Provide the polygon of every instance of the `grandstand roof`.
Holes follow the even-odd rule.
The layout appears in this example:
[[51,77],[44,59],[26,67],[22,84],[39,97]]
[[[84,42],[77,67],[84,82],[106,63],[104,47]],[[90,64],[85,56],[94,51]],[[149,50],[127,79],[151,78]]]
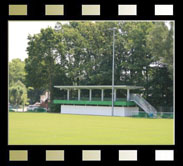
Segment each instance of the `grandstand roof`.
[[[70,86],[64,86],[60,85],[62,86],[54,86],[55,88],[64,89],[112,89],[112,85],[86,85]],[[114,89],[142,89],[145,87],[139,86],[123,85],[114,85]]]

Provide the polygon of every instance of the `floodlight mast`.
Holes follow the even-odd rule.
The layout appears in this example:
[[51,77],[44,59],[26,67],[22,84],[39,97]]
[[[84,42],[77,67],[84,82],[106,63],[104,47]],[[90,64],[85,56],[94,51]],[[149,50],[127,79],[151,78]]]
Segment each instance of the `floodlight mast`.
[[112,117],[114,114],[114,62],[115,58],[114,60],[115,48],[115,30],[117,30],[117,28],[116,27],[108,29],[113,31],[113,51],[112,66]]

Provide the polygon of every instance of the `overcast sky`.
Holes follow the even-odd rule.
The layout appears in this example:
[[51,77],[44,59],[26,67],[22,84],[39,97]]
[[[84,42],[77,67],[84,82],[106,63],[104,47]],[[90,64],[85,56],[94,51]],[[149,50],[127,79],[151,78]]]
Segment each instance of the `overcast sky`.
[[[27,38],[29,34],[33,35],[34,34],[39,33],[42,28],[46,28],[49,26],[54,28],[57,21],[9,21],[9,36],[8,34],[9,40],[8,38],[9,46],[9,61],[10,61],[15,58],[19,58],[22,60],[23,60],[28,57],[26,50],[27,46],[27,42],[28,42]],[[62,24],[67,23],[69,22],[67,21],[58,21],[62,23]]]
[[28,42],[27,38],[29,34],[33,35],[34,34],[39,33],[42,28],[47,28],[48,26],[53,27],[54,27],[57,21],[9,21],[9,57],[9,61],[10,61],[15,58],[19,58],[22,60],[23,60],[28,57],[26,50],[27,46],[27,42]]

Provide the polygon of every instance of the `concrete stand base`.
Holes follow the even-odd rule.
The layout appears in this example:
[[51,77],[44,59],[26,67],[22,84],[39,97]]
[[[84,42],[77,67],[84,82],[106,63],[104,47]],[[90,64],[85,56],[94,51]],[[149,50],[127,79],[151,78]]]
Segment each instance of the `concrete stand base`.
[[[86,106],[70,105],[61,105],[61,112],[59,113],[66,114],[71,114],[88,115],[95,115],[108,116],[112,116],[112,107],[106,106]],[[139,108],[137,107],[114,107],[114,116],[121,116],[123,117],[137,115],[139,114]]]

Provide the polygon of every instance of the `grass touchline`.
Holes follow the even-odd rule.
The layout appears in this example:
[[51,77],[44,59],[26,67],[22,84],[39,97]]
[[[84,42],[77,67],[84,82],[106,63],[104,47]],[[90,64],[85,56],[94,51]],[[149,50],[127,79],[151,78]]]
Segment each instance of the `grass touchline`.
[[9,115],[9,145],[124,145],[128,144],[145,145],[173,145],[173,119],[149,119],[139,118],[117,117],[96,116],[76,115],[53,114],[49,113],[14,113],[10,112]]

